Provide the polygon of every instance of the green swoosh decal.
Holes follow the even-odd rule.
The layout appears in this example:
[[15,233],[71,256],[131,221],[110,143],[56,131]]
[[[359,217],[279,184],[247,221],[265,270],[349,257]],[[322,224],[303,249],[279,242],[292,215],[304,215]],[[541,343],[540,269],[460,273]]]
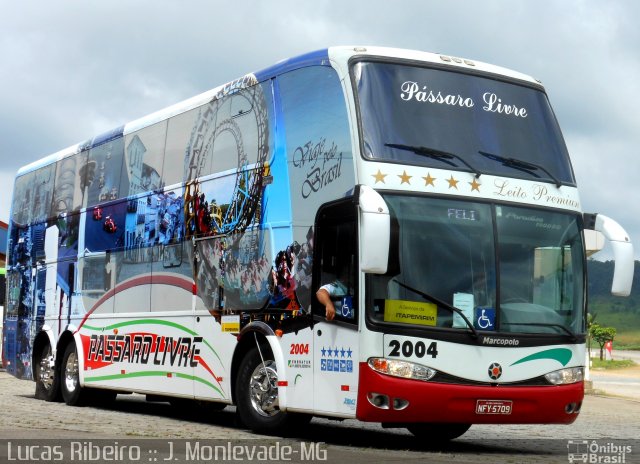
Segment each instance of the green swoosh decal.
[[[139,319],[135,320],[122,322],[103,327],[97,327],[86,324],[82,328],[95,331],[107,331],[122,327],[133,325],[147,325],[151,324],[169,326],[185,332],[193,336],[197,336],[197,333],[182,325],[170,321],[159,319]],[[222,364],[222,361],[215,349],[211,346],[207,340],[203,336],[203,342],[213,353]]]
[[[168,373],[165,371],[142,371],[138,372],[91,377],[85,377],[85,382],[96,382],[112,380],[118,380],[127,378],[142,377],[166,377]],[[202,378],[179,373],[172,373],[173,376],[187,380],[199,382],[213,389],[220,394],[220,396],[224,398],[225,396],[223,392],[213,384]]]
[[555,360],[562,364],[562,366],[566,366],[572,357],[572,351],[566,348],[555,348],[535,353],[525,357],[511,364],[512,366],[530,361],[544,359],[550,359]]

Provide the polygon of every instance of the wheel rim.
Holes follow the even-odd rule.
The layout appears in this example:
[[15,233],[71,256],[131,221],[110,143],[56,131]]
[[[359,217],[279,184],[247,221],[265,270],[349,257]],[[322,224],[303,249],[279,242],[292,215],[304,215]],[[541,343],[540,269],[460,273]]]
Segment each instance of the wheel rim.
[[55,368],[54,370],[55,363],[53,357],[49,355],[48,349],[43,355],[39,363],[38,380],[45,390],[50,390],[52,387],[54,382]]
[[69,393],[73,393],[76,389],[78,384],[78,364],[76,352],[72,352],[68,357],[64,369],[64,378],[66,389]]
[[278,395],[277,384],[278,380],[277,376],[276,365],[273,360],[268,360],[263,364],[259,364],[254,370],[250,378],[249,392],[250,391],[251,404],[255,411],[262,416],[267,417],[271,417],[279,412],[278,405]]

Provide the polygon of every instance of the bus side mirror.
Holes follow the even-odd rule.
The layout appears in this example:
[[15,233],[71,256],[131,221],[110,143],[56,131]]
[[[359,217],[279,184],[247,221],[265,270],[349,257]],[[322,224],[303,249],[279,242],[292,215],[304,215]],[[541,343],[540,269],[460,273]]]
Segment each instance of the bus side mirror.
[[384,274],[387,270],[390,238],[390,220],[389,209],[381,195],[370,187],[361,185],[358,190],[357,198],[360,211],[360,238],[359,245],[360,267],[363,272],[379,274]]
[[609,240],[611,244],[615,262],[614,274],[611,293],[616,296],[629,296],[632,286],[634,270],[634,255],[633,246],[627,233],[617,222],[610,218],[601,214],[597,214],[593,223],[594,230],[603,234],[605,238]]

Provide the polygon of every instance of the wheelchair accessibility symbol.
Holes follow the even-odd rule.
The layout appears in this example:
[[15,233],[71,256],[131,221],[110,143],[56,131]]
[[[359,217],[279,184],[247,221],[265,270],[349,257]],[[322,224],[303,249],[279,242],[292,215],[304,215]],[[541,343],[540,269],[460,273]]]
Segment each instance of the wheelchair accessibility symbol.
[[344,318],[353,319],[354,317],[353,305],[351,296],[346,296],[342,298],[341,307],[341,314]]
[[477,307],[475,317],[475,328],[483,330],[495,330],[495,308],[487,308]]

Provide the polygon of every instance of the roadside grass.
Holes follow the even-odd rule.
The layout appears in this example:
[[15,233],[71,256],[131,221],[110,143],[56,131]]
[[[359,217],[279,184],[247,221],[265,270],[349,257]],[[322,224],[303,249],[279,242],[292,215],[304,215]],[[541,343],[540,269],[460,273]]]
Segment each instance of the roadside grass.
[[640,350],[640,314],[629,311],[611,311],[609,306],[595,303],[591,305],[590,312],[597,315],[596,322],[602,326],[616,327],[617,332],[613,342],[613,348],[623,350]]
[[602,360],[602,361],[598,358],[592,358],[592,369],[604,370],[617,369],[627,368],[636,366],[636,363],[632,360],[625,359],[623,360]]
[[630,330],[628,331],[623,328],[621,328],[614,339],[613,344],[614,349],[627,350],[640,350],[640,330]]

